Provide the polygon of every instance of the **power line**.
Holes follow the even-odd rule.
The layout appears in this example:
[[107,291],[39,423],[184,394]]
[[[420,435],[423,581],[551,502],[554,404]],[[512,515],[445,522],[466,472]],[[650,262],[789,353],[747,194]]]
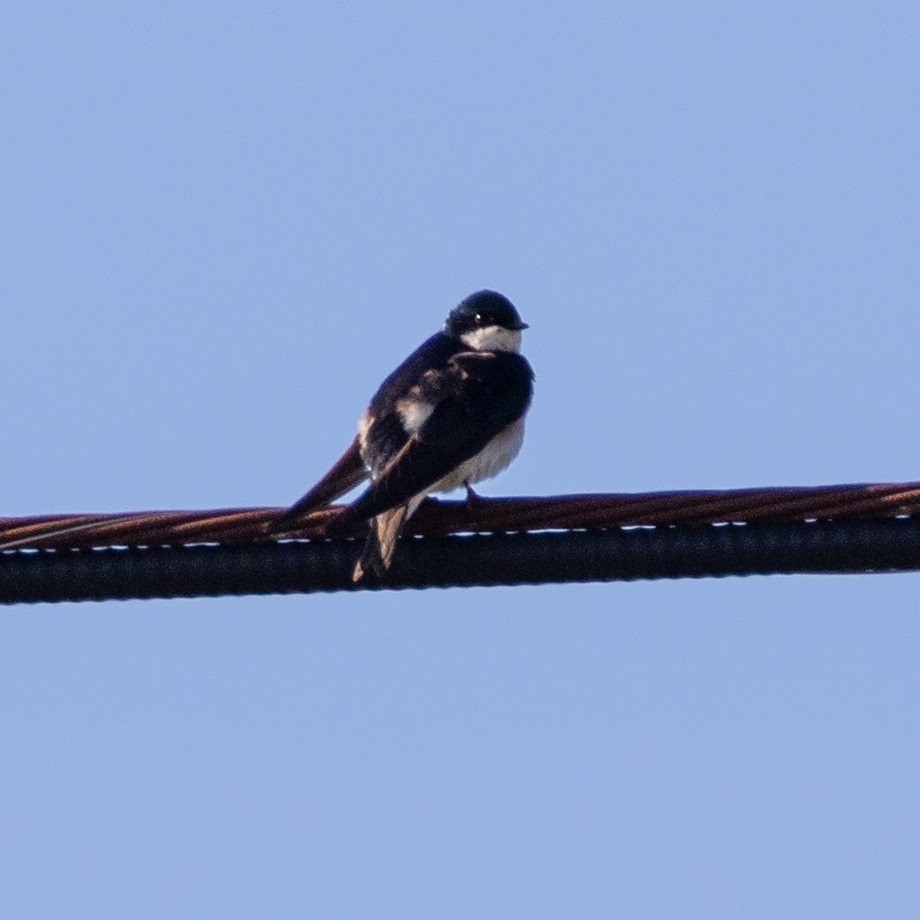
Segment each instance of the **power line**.
[[[426,501],[411,521],[391,572],[382,583],[353,584],[350,577],[367,525],[338,523],[340,507],[326,507],[292,523],[281,517],[285,509],[272,508],[67,515],[0,519],[0,602],[194,596],[474,585],[513,585],[761,573],[899,571],[919,569],[920,482],[904,483],[560,496],[545,498],[478,499],[474,503]],[[278,520],[285,520],[283,534],[276,533]]]
[[0,603],[24,602],[189,597],[372,589],[511,585],[760,574],[886,572],[920,570],[920,518],[894,518],[889,520],[735,525],[713,525],[457,536],[404,539],[385,583],[354,585],[350,574],[362,546],[358,540],[294,541],[241,545],[212,545],[84,550],[17,551],[0,554]]
[[[920,514],[920,482],[799,487],[779,487],[721,490],[674,491],[630,494],[613,493],[524,498],[479,499],[473,503],[429,500],[423,503],[406,528],[407,534],[433,537],[456,533],[512,532],[642,525],[667,526],[676,524],[796,522],[810,520],[882,519],[902,515]],[[194,543],[243,544],[277,538],[272,525],[286,510],[281,508],[240,508],[202,511],[160,511],[113,514],[51,515],[0,519],[0,549],[64,549],[113,546],[187,545]],[[366,534],[366,524],[341,525],[337,521],[339,507],[331,506],[310,513],[294,526],[286,523],[283,535],[313,539],[358,537]]]

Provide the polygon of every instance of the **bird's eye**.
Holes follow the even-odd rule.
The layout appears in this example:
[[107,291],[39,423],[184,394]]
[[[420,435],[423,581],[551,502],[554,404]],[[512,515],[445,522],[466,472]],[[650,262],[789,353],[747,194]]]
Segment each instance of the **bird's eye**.
[[477,326],[478,325],[482,325],[482,315],[478,313],[475,316],[474,320]]

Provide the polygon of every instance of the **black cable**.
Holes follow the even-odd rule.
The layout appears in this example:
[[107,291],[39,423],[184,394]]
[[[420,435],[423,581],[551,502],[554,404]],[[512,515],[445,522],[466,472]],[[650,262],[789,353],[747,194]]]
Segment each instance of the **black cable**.
[[0,554],[0,603],[214,596],[375,589],[511,585],[758,574],[843,573],[920,570],[920,518],[896,518],[877,521],[834,521],[788,524],[720,525],[403,538],[388,578],[379,584],[352,584],[351,574],[363,542],[352,540],[80,550],[8,551]]

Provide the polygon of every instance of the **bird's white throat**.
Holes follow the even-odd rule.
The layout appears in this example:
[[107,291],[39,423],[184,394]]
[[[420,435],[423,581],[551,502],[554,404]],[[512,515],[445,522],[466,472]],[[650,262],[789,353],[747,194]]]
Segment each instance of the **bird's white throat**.
[[476,351],[493,351],[520,352],[522,337],[520,330],[510,330],[498,325],[492,325],[485,327],[477,328],[462,334],[459,339],[470,349]]

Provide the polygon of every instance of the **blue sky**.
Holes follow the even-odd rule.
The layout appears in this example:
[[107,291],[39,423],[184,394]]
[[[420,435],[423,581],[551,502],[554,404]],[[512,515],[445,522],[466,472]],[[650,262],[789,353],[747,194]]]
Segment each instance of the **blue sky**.
[[[375,384],[468,293],[488,285],[511,296],[529,324],[525,349],[538,375],[524,452],[485,494],[537,494],[918,479],[917,360],[920,225],[919,18],[915,4],[550,4],[163,3],[147,7],[89,2],[7,3],[0,14],[3,372],[2,514],[286,504],[298,497],[343,449]],[[8,608],[0,617],[0,907],[14,917],[635,917],[916,916],[920,903],[918,575],[733,579],[668,583]]]

